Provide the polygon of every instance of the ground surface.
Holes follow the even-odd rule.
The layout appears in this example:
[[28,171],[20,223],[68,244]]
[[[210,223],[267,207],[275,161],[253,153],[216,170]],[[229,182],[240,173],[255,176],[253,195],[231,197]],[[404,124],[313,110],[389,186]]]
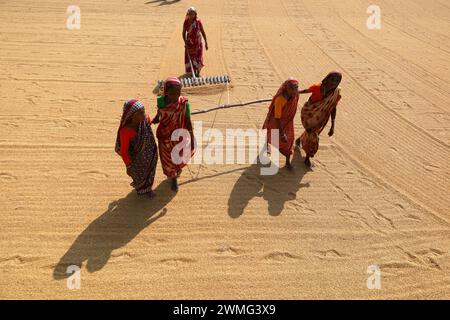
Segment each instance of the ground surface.
[[[449,104],[450,98],[450,7],[446,1],[377,0],[382,10],[382,30],[366,29],[368,1],[281,0],[151,1],[27,1],[0,4],[0,298],[253,298],[257,299],[340,298],[450,298]],[[253,165],[191,165],[182,175],[179,194],[172,195],[159,167],[155,189],[159,196],[153,200],[140,200],[130,188],[123,164],[113,149],[123,101],[129,98],[143,99],[150,114],[155,113],[155,97],[151,92],[156,80],[183,73],[183,46],[180,32],[186,8],[193,5],[197,6],[209,39],[204,74],[230,74],[234,82],[229,95],[232,102],[271,97],[282,81],[293,74],[304,88],[319,81],[329,70],[340,69],[344,76],[334,138],[323,134],[313,170],[306,171],[296,153],[293,173],[282,170],[274,177],[261,177]],[[268,106],[263,104],[194,116],[207,128],[261,128]],[[187,93],[194,109],[202,109],[228,100],[226,91],[202,89]],[[81,264],[81,290],[68,290],[63,272],[68,264]],[[382,290],[367,290],[367,266],[374,264],[381,266]],[[81,30],[66,30],[67,6],[75,4],[81,7]],[[296,135],[301,133],[300,119],[297,115]]]

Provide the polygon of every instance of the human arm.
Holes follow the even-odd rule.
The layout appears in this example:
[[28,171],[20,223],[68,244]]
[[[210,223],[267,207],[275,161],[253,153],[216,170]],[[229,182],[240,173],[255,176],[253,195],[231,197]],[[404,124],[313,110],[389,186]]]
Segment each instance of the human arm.
[[334,132],[335,124],[336,115],[337,111],[337,105],[341,99],[341,95],[339,93],[337,100],[333,109],[331,112],[330,116],[331,118],[331,122],[332,122],[330,130],[328,134],[330,137],[333,136]]
[[330,116],[331,118],[331,127],[328,134],[330,137],[333,136],[334,132],[335,123],[336,113],[337,111],[336,106],[335,106],[332,111]]
[[186,120],[186,127],[189,132],[191,139],[191,150],[194,150],[195,148],[195,139],[193,131],[193,127],[191,119],[191,108],[190,103],[188,100],[186,103],[186,114],[185,112]]
[[157,112],[157,113],[153,119],[151,123],[154,124],[158,124],[159,122],[160,113],[159,108]]
[[187,45],[187,38],[186,21],[183,26],[182,37],[185,44],[185,48]]
[[195,148],[195,137],[193,131],[193,127],[190,115],[189,117],[186,118],[186,127],[189,132],[191,139],[191,150],[194,150]]
[[282,142],[287,142],[287,138],[285,134],[281,123],[281,119],[283,110],[283,108],[287,102],[286,98],[282,96],[278,96],[275,100],[275,106],[274,115],[276,127],[279,131],[279,135]]
[[200,29],[200,31],[204,40],[205,40],[205,49],[208,50],[208,43],[205,31],[204,30],[203,24],[201,24]]
[[132,162],[131,156],[130,156],[129,152],[130,142],[133,137],[134,137],[135,133],[130,129],[126,128],[122,128],[119,133],[120,143],[120,153],[123,160],[126,166],[127,170],[127,174],[130,175],[130,169]]

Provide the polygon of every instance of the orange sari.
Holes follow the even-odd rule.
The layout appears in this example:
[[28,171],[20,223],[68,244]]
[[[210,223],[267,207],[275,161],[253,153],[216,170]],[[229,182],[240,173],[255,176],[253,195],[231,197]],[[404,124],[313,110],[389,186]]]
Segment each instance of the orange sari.
[[[280,137],[279,142],[279,146],[278,148],[281,153],[286,156],[291,156],[295,137],[294,126],[294,120],[297,110],[299,94],[297,94],[288,100],[282,109],[282,112],[280,120],[281,126],[283,130],[287,137],[287,142],[283,142]],[[271,144],[271,136],[270,131],[276,128],[275,107],[275,102],[278,97],[285,94],[287,89],[287,85],[290,80],[284,82],[272,100],[267,116],[263,125],[263,129],[267,129],[267,143]]]

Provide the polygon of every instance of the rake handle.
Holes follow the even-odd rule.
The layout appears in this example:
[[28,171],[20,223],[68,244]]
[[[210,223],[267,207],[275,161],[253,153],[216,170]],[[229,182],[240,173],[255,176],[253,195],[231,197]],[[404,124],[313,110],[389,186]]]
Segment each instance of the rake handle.
[[235,107],[244,106],[257,103],[268,102],[272,101],[272,99],[257,99],[259,100],[255,100],[242,103],[232,104],[228,104],[222,105],[215,107],[203,110],[197,111],[192,112],[191,114],[193,115],[197,114],[201,114],[217,110],[222,109],[230,108]]
[[187,46],[185,49],[190,63],[191,69],[192,74],[194,79],[197,79],[197,77],[196,77],[192,62]]

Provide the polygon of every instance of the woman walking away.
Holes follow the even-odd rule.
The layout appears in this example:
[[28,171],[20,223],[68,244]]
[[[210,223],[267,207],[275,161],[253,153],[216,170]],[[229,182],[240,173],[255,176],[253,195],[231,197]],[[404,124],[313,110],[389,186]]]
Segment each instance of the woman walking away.
[[336,107],[341,98],[340,91],[338,87],[342,79],[342,74],[338,72],[331,72],[324,78],[320,84],[316,84],[307,89],[300,92],[301,94],[308,93],[312,93],[309,99],[304,105],[301,111],[301,118],[303,126],[305,130],[302,134],[296,141],[297,148],[301,145],[306,154],[305,163],[309,168],[311,165],[310,158],[314,157],[319,147],[319,136],[327,124],[330,117],[331,117],[331,127],[328,133],[330,137],[334,134],[334,130],[336,114]]
[[[197,18],[197,13],[196,8],[192,7],[188,9],[183,27],[183,31],[182,35],[185,43],[185,68],[187,76],[192,76],[193,71],[194,72],[197,77],[200,77],[200,72],[204,65],[203,62],[203,49],[202,36],[205,41],[205,49],[208,50],[208,45],[206,35],[201,20]],[[191,67],[191,62],[194,69],[194,71]]]
[[[187,99],[181,95],[181,83],[178,78],[172,77],[165,80],[164,95],[157,98],[157,105],[158,111],[157,115],[153,121],[155,123],[159,123],[156,134],[158,139],[159,150],[160,158],[164,174],[171,180],[171,189],[177,192],[178,188],[177,178],[181,175],[182,169],[190,159],[194,153],[194,138],[190,114],[190,104]],[[185,133],[190,133],[185,135],[181,135],[179,139],[174,141],[172,139],[172,135],[176,129],[185,129]],[[171,154],[174,153],[174,157],[183,160],[174,162]],[[183,150],[186,149],[190,150],[190,154],[183,154]],[[179,148],[183,144],[186,148]],[[178,149],[174,150],[175,146]]]
[[115,150],[122,158],[126,166],[127,173],[133,180],[130,186],[134,187],[139,195],[147,195],[151,197],[155,195],[152,190],[158,158],[157,147],[151,127],[151,119],[145,112],[144,104],[140,101],[136,100],[129,100],[124,105],[120,124],[117,135]]
[[277,93],[273,98],[265,121],[262,129],[267,129],[267,143],[271,143],[271,129],[278,129],[280,138],[279,143],[279,150],[286,158],[286,168],[291,169],[292,167],[290,161],[295,136],[294,129],[294,120],[297,110],[299,96],[298,87],[298,80],[291,78],[285,81],[279,89]]

